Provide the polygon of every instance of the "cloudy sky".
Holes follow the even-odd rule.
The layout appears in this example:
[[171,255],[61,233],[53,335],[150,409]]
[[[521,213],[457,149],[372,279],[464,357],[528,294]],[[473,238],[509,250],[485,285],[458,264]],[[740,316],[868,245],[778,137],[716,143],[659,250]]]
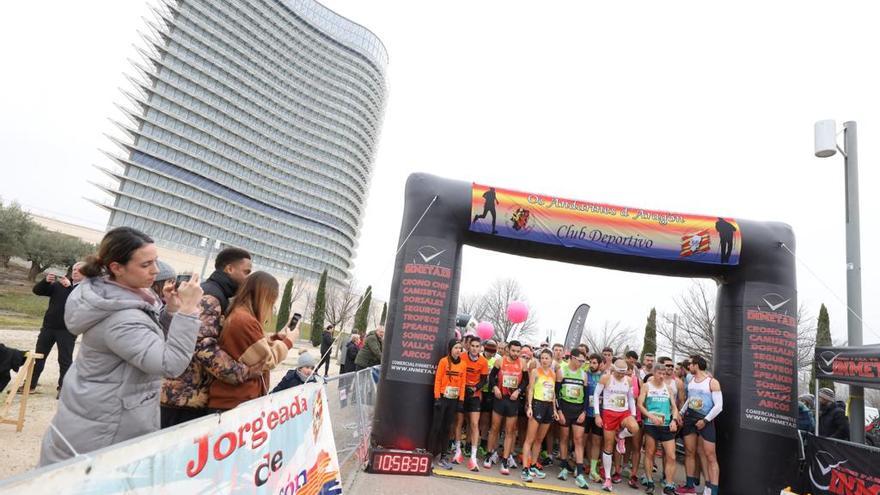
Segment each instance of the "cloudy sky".
[[[388,71],[389,98],[355,270],[358,281],[388,295],[405,178],[416,171],[550,195],[626,206],[790,223],[797,236],[799,298],[815,316],[823,301],[830,310],[834,339],[846,340],[845,274],[843,161],[841,156],[822,160],[813,157],[813,121],[826,118],[859,122],[865,343],[880,342],[880,269],[873,255],[880,240],[878,166],[880,127],[877,10],[854,2],[741,2],[725,5],[702,2],[422,2],[327,0],[326,5],[373,30],[384,42],[391,58]],[[0,20],[0,44],[5,75],[0,81],[0,146],[3,167],[0,195],[40,212],[95,227],[105,226],[106,214],[82,198],[103,198],[87,181],[105,182],[90,166],[105,163],[99,149],[112,149],[104,134],[111,133],[124,78],[146,7],[140,0],[84,2],[11,2]],[[543,328],[561,337],[576,306],[584,301],[592,306],[588,327],[615,320],[640,332],[651,306],[665,313],[692,281],[627,273],[515,257],[466,248],[461,291],[478,292],[498,277],[516,277],[522,284]]]

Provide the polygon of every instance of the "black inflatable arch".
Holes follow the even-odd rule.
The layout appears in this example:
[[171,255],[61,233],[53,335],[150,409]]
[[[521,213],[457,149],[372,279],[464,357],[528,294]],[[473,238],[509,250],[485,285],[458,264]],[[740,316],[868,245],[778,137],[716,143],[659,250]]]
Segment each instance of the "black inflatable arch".
[[[782,246],[795,250],[793,229],[782,223],[736,220],[740,242],[738,264],[701,263],[687,260],[663,259],[588,250],[476,232],[471,229],[473,184],[424,174],[412,174],[407,181],[399,245],[407,242],[397,255],[387,318],[383,360],[371,441],[372,446],[408,450],[426,448],[432,408],[433,368],[445,352],[449,329],[454,328],[463,244],[518,255],[627,271],[671,276],[711,278],[718,283],[714,373],[724,392],[724,411],[718,418],[718,454],[721,467],[721,490],[726,493],[756,493],[777,494],[796,479],[797,463],[796,416],[796,354],[792,361],[789,351],[796,340],[796,275],[794,259]],[[497,212],[499,224],[505,213]]]

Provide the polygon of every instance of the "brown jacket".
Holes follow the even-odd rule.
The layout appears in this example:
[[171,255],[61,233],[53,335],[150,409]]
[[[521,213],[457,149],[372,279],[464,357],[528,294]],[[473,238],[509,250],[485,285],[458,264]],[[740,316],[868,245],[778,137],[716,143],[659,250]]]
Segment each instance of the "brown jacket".
[[246,365],[253,365],[265,361],[263,376],[248,380],[239,385],[232,385],[215,380],[210,387],[208,406],[215,409],[231,409],[244,402],[268,394],[269,371],[286,358],[288,351],[292,346],[292,341],[284,334],[277,338],[273,335],[271,339],[265,336],[262,324],[244,308],[238,307],[229,314],[224,323],[224,328],[219,340],[220,348],[233,358]]

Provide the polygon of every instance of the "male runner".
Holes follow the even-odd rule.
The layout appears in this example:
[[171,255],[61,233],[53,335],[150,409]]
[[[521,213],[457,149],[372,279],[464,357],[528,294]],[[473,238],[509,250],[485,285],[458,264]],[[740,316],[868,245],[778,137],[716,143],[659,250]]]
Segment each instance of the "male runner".
[[614,351],[609,347],[605,347],[602,351],[603,361],[600,365],[601,371],[605,374],[610,374],[611,372]]
[[[481,458],[487,456],[487,439],[490,427],[492,412],[492,407],[494,396],[487,380],[482,389],[480,423],[479,427],[480,435],[480,446],[478,454]],[[501,357],[497,352],[497,343],[492,339],[488,339],[483,342],[483,352],[482,356],[487,360],[489,370],[494,368],[495,361]]]
[[642,366],[640,369],[640,378],[643,382],[646,377],[654,372],[655,355],[652,353],[645,353],[642,359]]
[[463,459],[460,436],[466,415],[468,420],[468,437],[471,447],[468,469],[475,472],[479,471],[477,460],[477,451],[479,440],[479,424],[482,394],[481,389],[488,380],[489,367],[487,359],[480,354],[481,344],[478,336],[470,336],[465,339],[468,351],[463,360],[466,366],[465,394],[464,401],[460,403],[459,411],[457,415],[454,429],[455,447],[455,453],[452,460],[453,464],[461,464]]
[[[628,481],[628,485],[632,488],[639,488],[639,481],[637,477],[641,459],[642,441],[642,418],[641,411],[637,408],[635,416],[639,429],[627,440],[630,446],[626,454],[622,454],[619,461],[620,466],[624,465],[628,457],[632,467]],[[638,398],[640,394],[642,380],[639,373],[638,352],[631,350],[626,352],[625,359],[628,368],[626,373],[630,380],[631,385],[634,398]],[[612,482],[617,483],[623,479],[616,472],[612,476]],[[625,432],[621,432],[625,437],[630,436]]]
[[516,430],[519,407],[519,397],[525,393],[526,381],[523,376],[522,363],[520,359],[520,354],[522,346],[519,341],[513,340],[507,344],[507,356],[496,361],[489,378],[490,387],[494,395],[492,421],[487,445],[490,455],[485,459],[484,467],[488,469],[495,463],[499,463],[499,457],[496,450],[502,422],[504,422],[505,436],[500,464],[500,472],[504,475],[509,475],[509,459],[512,455],[512,450],[516,435]]
[[[631,434],[638,432],[639,428],[635,418],[636,407],[630,378],[626,376],[627,369],[626,362],[622,359],[618,359],[611,365],[610,374],[605,374],[600,380],[594,393],[594,411],[596,424],[603,428],[603,450],[602,454],[605,479],[603,489],[608,492],[612,491],[611,473],[612,469],[612,450],[617,437],[617,451],[621,454],[625,454],[625,439],[618,433],[618,429],[626,430]],[[599,400],[601,396],[602,410],[599,410]]]
[[682,431],[684,438],[686,455],[685,462],[687,478],[686,484],[678,489],[678,493],[691,494],[696,492],[695,487],[698,477],[695,460],[695,451],[699,455],[701,463],[707,471],[706,489],[703,494],[717,495],[720,470],[716,454],[716,433],[713,421],[723,409],[723,399],[719,381],[706,374],[707,362],[702,356],[696,355],[691,357],[689,370],[693,377],[687,385],[687,402],[681,410],[684,414]]
[[599,368],[602,361],[602,355],[594,353],[589,356],[589,360],[587,374],[587,393],[588,401],[585,403],[587,416],[587,420],[585,426],[585,435],[588,435],[586,444],[590,447],[586,450],[590,463],[590,469],[589,476],[592,482],[602,482],[603,478],[597,471],[597,467],[599,459],[600,446],[602,441],[603,431],[595,422],[594,404],[595,400],[594,393],[602,374]]
[[[557,477],[562,480],[566,480],[568,473],[574,471],[575,475],[575,484],[580,488],[587,488],[587,481],[584,473],[583,460],[584,438],[584,428],[587,415],[584,406],[586,391],[587,376],[582,367],[586,359],[576,347],[571,353],[568,363],[557,370],[556,377],[557,419],[560,426],[560,461],[562,469]],[[571,465],[569,457],[569,431],[573,433],[575,467]]]
[[664,454],[664,484],[663,491],[664,495],[675,495],[674,477],[676,468],[674,440],[680,418],[675,393],[670,385],[665,381],[665,377],[672,373],[673,369],[666,370],[662,365],[653,370],[652,376],[644,385],[641,390],[638,401],[638,406],[643,415],[645,435],[645,479],[643,479],[648,494],[654,494],[654,484],[652,474],[654,457],[658,443],[662,445]]

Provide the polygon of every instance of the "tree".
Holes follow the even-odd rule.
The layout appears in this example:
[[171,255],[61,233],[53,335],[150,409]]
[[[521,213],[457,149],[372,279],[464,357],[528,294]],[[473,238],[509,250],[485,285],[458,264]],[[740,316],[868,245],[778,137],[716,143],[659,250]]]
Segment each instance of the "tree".
[[643,360],[646,353],[656,354],[657,347],[656,344],[656,309],[652,308],[647,319],[643,344],[642,348],[641,359]]
[[79,260],[95,251],[96,247],[92,244],[84,242],[72,236],[50,231],[36,224],[28,233],[25,239],[23,256],[32,263],[28,275],[29,281],[34,281],[39,274],[49,267],[56,265],[62,265],[69,268]]
[[379,322],[379,325],[385,325],[387,314],[387,302],[382,304],[384,305],[383,306]]
[[535,336],[537,332],[537,318],[535,313],[532,309],[526,321],[517,325],[507,319],[507,306],[514,301],[526,301],[527,299],[522,289],[516,279],[496,279],[483,295],[468,295],[460,297],[458,306],[459,312],[469,314],[479,321],[487,321],[492,323],[495,329],[494,337],[499,340],[506,341],[510,339],[527,340]]
[[587,328],[582,337],[582,342],[587,344],[590,352],[594,352],[601,353],[604,348],[608,347],[613,350],[615,356],[621,356],[629,347],[629,343],[633,340],[634,332],[629,328],[621,328],[619,321],[615,322],[605,321],[601,330],[595,330],[591,328]]
[[362,298],[355,314],[354,323],[354,330],[362,336],[366,333],[368,322],[368,318],[370,310],[372,291],[371,286],[368,286]]
[[293,281],[293,277],[286,282],[283,293],[278,312],[276,326],[276,330],[281,330],[287,323],[290,317],[291,299],[291,294]]
[[[825,347],[833,345],[830,330],[830,320],[826,306],[823,303],[820,307],[819,314],[817,321],[817,327],[815,345],[817,347]],[[815,366],[811,366],[811,371],[809,388],[813,394],[818,393],[815,389]],[[819,388],[830,388],[834,391],[834,384],[832,380],[826,379],[819,379]],[[815,346],[814,351],[815,354]]]
[[692,286],[684,293],[675,299],[677,321],[675,321],[676,331],[676,339],[672,339],[674,314],[665,315],[662,324],[657,327],[657,331],[669,344],[669,351],[674,347],[676,355],[687,356],[698,354],[706,358],[708,362],[712,363],[715,336],[714,332],[716,320],[715,309],[715,296],[708,283],[695,280]]
[[17,256],[24,257],[26,239],[30,231],[34,229],[37,225],[30,217],[28,213],[24,212],[17,203],[13,202],[8,206],[4,206],[0,200],[0,261],[8,268],[9,259],[13,256]]
[[339,330],[342,331],[354,314],[357,307],[358,295],[353,281],[344,286],[340,286],[332,285],[326,292],[326,324],[331,324]]
[[318,287],[311,319],[311,341],[314,346],[320,345],[324,324],[326,308],[326,301],[325,297],[327,278],[327,270],[325,269],[321,276]]

